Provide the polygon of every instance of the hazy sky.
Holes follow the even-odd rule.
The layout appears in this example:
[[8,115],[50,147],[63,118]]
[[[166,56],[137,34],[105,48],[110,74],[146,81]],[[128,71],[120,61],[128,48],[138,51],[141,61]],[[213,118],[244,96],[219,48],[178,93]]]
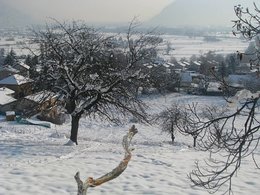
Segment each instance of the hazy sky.
[[249,10],[252,11],[253,4],[252,2],[257,0],[176,0],[174,3],[166,7],[158,16],[154,18],[150,21],[153,25],[168,26],[174,27],[179,26],[202,26],[213,27],[222,26],[229,27],[233,26],[233,22],[230,21],[237,19],[236,18],[234,10],[234,6],[240,4],[244,7],[249,7]]
[[35,17],[40,19],[49,17],[53,17],[57,19],[82,19],[86,20],[90,22],[123,22],[130,21],[133,17],[137,16],[141,20],[145,20],[150,18],[159,13],[163,8],[175,0],[0,0],[12,5],[17,9],[29,13]]
[[[0,0],[0,1],[10,5],[22,13],[26,14],[37,21],[48,21],[48,18],[54,18],[60,20],[84,20],[90,23],[117,23],[121,22],[124,23],[131,21],[135,16],[141,21],[145,21],[150,19],[157,15],[161,12],[161,17],[165,13],[165,17],[158,21],[155,25],[163,25],[163,22],[169,24],[173,23],[174,25],[179,23],[185,25],[195,25],[200,22],[203,24],[207,22],[210,24],[226,23],[230,21],[234,16],[233,6],[240,3],[245,7],[252,6],[252,1],[260,1],[258,0]],[[173,1],[175,3],[168,7]]]

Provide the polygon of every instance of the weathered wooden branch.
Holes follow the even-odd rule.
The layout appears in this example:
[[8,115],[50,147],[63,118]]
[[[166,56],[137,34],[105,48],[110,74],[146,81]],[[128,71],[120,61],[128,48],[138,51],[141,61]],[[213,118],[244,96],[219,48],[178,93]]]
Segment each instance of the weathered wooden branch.
[[129,148],[130,145],[133,137],[138,131],[134,125],[129,129],[128,133],[127,133],[123,138],[122,144],[125,151],[124,159],[119,163],[119,165],[110,172],[104,175],[97,179],[91,178],[93,177],[88,177],[88,179],[84,182],[82,182],[80,178],[80,174],[78,171],[74,177],[78,185],[78,191],[77,195],[86,195],[87,193],[87,189],[90,187],[95,187],[107,182],[118,177],[118,176],[122,174],[127,167],[128,164],[131,159],[132,153],[131,155],[131,150],[132,152],[133,148]]

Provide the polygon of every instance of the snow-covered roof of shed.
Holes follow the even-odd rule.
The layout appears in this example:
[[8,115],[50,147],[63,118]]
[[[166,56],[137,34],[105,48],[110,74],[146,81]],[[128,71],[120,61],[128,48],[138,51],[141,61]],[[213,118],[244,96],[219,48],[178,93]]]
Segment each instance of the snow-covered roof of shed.
[[3,105],[16,101],[16,99],[8,95],[4,92],[2,91],[0,91],[0,105]]
[[209,82],[207,90],[209,92],[217,92],[221,91],[221,83],[217,82]]
[[31,69],[29,68],[31,67],[23,62],[18,63],[21,65],[19,66],[21,66],[28,70]]
[[16,92],[6,87],[1,87],[0,89],[0,93],[5,93],[7,95],[15,93]]
[[193,63],[199,66],[201,65],[201,62],[199,61],[193,61]]
[[175,64],[174,63],[166,62],[167,65],[171,66],[175,66]]
[[56,94],[50,91],[42,91],[40,92],[26,96],[27,97],[23,97],[26,99],[31,100],[35,102],[40,103],[42,102],[50,99],[57,96]]
[[12,75],[8,77],[1,80],[0,79],[0,84],[11,85],[21,85],[27,83],[33,82],[33,80],[29,78],[27,78],[23,76],[18,74],[13,74],[15,75]]
[[167,68],[171,67],[170,66],[169,64],[165,63],[162,65]]
[[178,64],[184,67],[185,67],[190,64],[187,64],[187,61],[186,63],[182,61],[177,62],[180,63]]

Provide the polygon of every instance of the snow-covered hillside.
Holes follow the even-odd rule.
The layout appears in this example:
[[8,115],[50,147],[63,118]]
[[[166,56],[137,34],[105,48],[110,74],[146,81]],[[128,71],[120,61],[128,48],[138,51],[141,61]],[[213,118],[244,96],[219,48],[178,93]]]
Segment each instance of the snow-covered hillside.
[[[124,126],[120,126],[112,125],[103,121],[86,119],[82,118],[80,122],[79,135],[79,146],[64,146],[68,139],[70,128],[69,122],[60,126],[53,125],[49,128],[34,126],[22,125],[15,122],[6,122],[3,116],[0,120],[0,195],[73,195],[77,194],[77,185],[73,177],[78,170],[81,174],[81,178],[85,179],[90,176],[96,178],[110,171],[118,165],[119,161],[123,158],[124,152],[121,146],[121,141],[127,130],[131,127],[131,123]],[[99,195],[109,194],[118,195],[134,195],[138,194],[159,195],[199,195],[208,194],[208,192],[202,189],[192,187],[187,175],[194,167],[194,161],[198,160],[202,161],[209,156],[206,152],[202,152],[192,148],[192,138],[179,135],[176,136],[176,142],[173,147],[170,143],[170,137],[162,133],[158,127],[139,124],[135,124],[139,132],[134,138],[133,143],[134,147],[133,156],[126,171],[120,176],[114,180],[96,188],[89,189],[88,194]],[[222,97],[193,96],[176,94],[171,94],[163,96],[159,95],[143,99],[151,106],[150,113],[155,113],[163,109],[176,101],[180,103],[185,104],[192,102],[198,102],[201,106],[214,104],[220,106],[226,106],[226,103]],[[260,175],[251,159],[245,159],[238,175],[234,176],[233,185],[233,190],[236,195],[258,194],[260,187],[259,181]],[[260,158],[259,152],[255,157]],[[216,194],[223,194],[223,190]]]

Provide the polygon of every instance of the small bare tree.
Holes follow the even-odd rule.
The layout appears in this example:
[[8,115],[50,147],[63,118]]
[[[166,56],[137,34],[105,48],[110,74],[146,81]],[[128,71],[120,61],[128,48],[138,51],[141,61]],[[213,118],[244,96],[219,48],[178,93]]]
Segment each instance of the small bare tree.
[[183,109],[183,114],[181,122],[177,125],[179,132],[180,132],[185,135],[188,135],[192,136],[193,140],[193,147],[196,147],[197,145],[197,140],[198,136],[202,133],[203,129],[199,128],[202,123],[203,123],[201,120],[201,114],[198,110],[198,105],[197,103],[193,103],[188,105]]
[[177,104],[173,104],[171,107],[167,108],[163,111],[155,116],[154,119],[155,123],[159,124],[161,127],[162,131],[170,134],[171,138],[172,144],[174,144],[176,130],[178,130],[177,126],[180,124],[182,119],[183,121],[183,113],[180,106]]
[[199,135],[203,129],[198,128],[203,124],[203,121],[201,121],[201,115],[202,114],[197,111],[197,105],[196,103],[187,105],[186,108],[184,105],[180,105],[176,103],[171,105],[171,107],[167,108],[160,113],[154,117],[154,121],[161,126],[162,130],[163,131],[169,133],[171,137],[172,143],[173,145],[175,138],[175,134],[177,131],[184,135],[188,135],[192,136],[193,140],[193,147],[196,147],[197,139]]

